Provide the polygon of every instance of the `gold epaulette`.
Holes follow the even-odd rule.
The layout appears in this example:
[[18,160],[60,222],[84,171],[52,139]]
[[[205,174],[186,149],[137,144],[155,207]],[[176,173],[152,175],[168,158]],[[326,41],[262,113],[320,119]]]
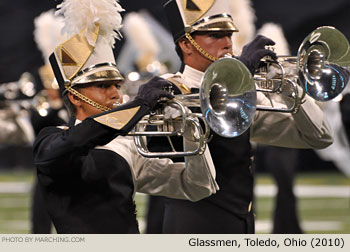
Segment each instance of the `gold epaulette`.
[[177,87],[178,87],[182,94],[187,94],[191,93],[191,91],[185,84],[181,83],[173,78],[171,77],[167,79],[169,81],[175,85]]

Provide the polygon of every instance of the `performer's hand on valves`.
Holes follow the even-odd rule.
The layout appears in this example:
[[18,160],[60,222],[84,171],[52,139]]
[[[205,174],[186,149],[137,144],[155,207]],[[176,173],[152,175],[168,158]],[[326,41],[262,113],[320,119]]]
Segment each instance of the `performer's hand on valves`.
[[277,59],[276,53],[270,50],[265,48],[265,46],[268,46],[275,45],[274,41],[264,36],[260,35],[258,35],[254,40],[244,46],[241,55],[238,59],[244,63],[253,75],[255,71],[258,67],[259,67],[261,59],[267,56],[268,56],[275,60]]
[[163,89],[169,86],[169,82],[166,80],[162,78],[158,77],[153,77],[151,80],[144,84],[139,87],[138,93],[135,98],[136,99],[142,99],[145,103],[151,110],[156,106],[158,102],[161,97],[165,97],[171,99],[172,99],[174,95]]

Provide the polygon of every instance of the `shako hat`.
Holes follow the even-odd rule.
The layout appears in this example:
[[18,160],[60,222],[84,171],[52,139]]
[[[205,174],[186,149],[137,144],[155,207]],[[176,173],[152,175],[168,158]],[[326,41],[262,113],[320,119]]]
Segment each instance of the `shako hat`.
[[164,9],[168,18],[170,26],[175,43],[187,33],[191,33],[197,31],[228,31],[237,32],[238,30],[234,24],[231,16],[229,13],[229,0],[170,0],[164,5]]
[[50,57],[50,62],[53,69],[62,94],[68,89],[79,85],[98,82],[113,81],[120,81],[124,79],[117,68],[115,62],[113,50],[115,39],[120,39],[120,31],[122,19],[120,13],[123,9],[116,0],[65,0],[57,6],[58,10],[55,15],[63,15],[65,24],[62,30],[71,36],[68,40],[58,45]]

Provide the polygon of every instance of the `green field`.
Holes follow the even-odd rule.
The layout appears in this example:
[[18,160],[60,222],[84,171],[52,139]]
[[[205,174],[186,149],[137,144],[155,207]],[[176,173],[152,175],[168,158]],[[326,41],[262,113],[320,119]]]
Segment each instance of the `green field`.
[[[302,173],[297,176],[296,181],[297,188],[301,193],[298,197],[298,210],[304,232],[309,233],[343,233],[350,234],[350,182],[348,178],[338,173],[313,173]],[[0,234],[30,233],[30,220],[31,188],[34,174],[30,171],[0,171]],[[256,230],[257,233],[270,233],[272,228],[271,217],[273,212],[274,202],[274,187],[273,182],[269,176],[258,174],[256,184],[257,215]],[[141,230],[146,226],[144,219],[147,202],[147,196],[140,194],[136,194],[136,200]],[[305,191],[306,195],[302,192]]]

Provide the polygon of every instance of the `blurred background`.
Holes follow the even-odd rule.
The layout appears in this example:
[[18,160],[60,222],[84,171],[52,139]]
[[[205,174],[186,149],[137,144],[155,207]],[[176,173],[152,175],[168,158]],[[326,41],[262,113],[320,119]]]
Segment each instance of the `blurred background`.
[[[33,165],[31,145],[35,137],[36,131],[34,117],[42,103],[38,101],[41,95],[37,95],[45,88],[39,74],[39,68],[45,64],[42,55],[34,38],[34,19],[45,11],[55,8],[61,1],[49,0],[0,0],[0,23],[2,34],[0,38],[0,233],[31,233],[31,208],[33,184],[35,183],[35,169]],[[274,220],[277,212],[285,212],[289,209],[276,210],[278,189],[278,178],[286,176],[296,179],[290,183],[297,202],[291,208],[297,216],[298,226],[306,233],[350,233],[350,163],[348,159],[350,155],[349,145],[342,130],[339,135],[341,149],[333,149],[329,151],[299,150],[287,151],[284,155],[286,161],[292,163],[292,167],[283,175],[274,173],[267,158],[273,152],[264,146],[256,146],[256,170],[257,174],[256,193],[257,233],[270,233],[274,231]],[[258,31],[268,21],[277,24],[282,28],[291,55],[296,55],[300,44],[307,35],[319,26],[334,26],[350,40],[350,0],[297,0],[289,1],[267,0],[251,0],[255,18],[253,24]],[[132,12],[142,13],[153,31],[156,39],[159,43],[156,58],[165,65],[167,71],[176,72],[181,65],[175,53],[166,18],[161,7],[168,0],[119,0],[125,11],[123,17]],[[123,30],[124,39],[116,43],[114,50],[118,66],[126,77],[131,72],[140,72],[141,68],[137,64],[137,56],[132,49],[139,41]],[[141,227],[145,226],[144,218],[146,210],[147,198],[139,193],[137,197]],[[335,127],[337,135],[340,117],[333,120],[339,122]],[[330,101],[337,105],[339,101]],[[238,28],[244,31],[244,26]]]

